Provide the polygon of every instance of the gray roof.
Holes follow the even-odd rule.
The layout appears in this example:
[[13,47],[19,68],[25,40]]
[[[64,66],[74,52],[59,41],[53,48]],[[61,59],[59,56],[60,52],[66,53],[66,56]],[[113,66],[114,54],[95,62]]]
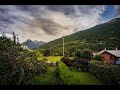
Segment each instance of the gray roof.
[[107,52],[117,57],[120,57],[120,50],[102,50],[102,51],[98,53],[98,55],[101,54],[106,51]]

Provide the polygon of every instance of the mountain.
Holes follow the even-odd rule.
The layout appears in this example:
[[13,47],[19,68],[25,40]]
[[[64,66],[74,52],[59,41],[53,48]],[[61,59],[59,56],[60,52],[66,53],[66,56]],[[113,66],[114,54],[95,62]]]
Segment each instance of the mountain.
[[[65,49],[66,51],[72,49],[83,49],[88,48],[94,51],[99,51],[105,49],[103,48],[109,49],[113,49],[117,48],[120,49],[120,18],[116,18],[114,19],[109,21],[105,23],[97,25],[91,28],[81,31],[75,33],[70,35],[64,36],[65,42],[64,40],[65,44]],[[40,45],[40,50],[41,48],[44,49],[48,49],[46,48],[57,50],[56,52],[62,50],[62,38],[58,38],[60,39],[57,39],[53,41],[47,43],[41,46]]]
[[33,41],[29,39],[27,40],[20,45],[25,46],[26,46],[30,49],[37,48],[42,45],[46,43],[43,41],[39,41],[35,40]]

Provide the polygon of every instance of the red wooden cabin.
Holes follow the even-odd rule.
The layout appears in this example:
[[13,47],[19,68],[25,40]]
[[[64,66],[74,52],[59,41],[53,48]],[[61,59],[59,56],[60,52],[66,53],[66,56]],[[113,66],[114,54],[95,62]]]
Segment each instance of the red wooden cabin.
[[116,64],[116,61],[120,61],[120,50],[103,50],[97,54],[101,54],[103,57],[106,63],[112,64]]

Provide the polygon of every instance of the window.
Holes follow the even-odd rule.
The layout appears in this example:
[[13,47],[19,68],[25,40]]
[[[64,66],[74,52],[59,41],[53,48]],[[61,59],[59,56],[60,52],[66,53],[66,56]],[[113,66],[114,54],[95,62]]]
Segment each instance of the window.
[[113,56],[109,56],[111,57],[109,58],[113,60],[114,59]]

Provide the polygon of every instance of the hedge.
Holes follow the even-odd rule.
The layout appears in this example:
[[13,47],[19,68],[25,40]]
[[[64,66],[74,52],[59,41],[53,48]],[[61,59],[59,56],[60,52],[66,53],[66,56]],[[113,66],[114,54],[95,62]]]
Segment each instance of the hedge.
[[[62,62],[59,62],[58,66],[59,70],[59,75],[63,83],[63,84],[68,85],[75,85],[79,83],[79,81],[77,80],[75,80],[74,76],[75,77],[73,72]],[[78,81],[78,82],[77,83],[77,81]]]
[[114,85],[118,85],[120,82],[120,66],[116,65],[104,64],[102,62],[98,61],[90,61],[88,64],[88,69],[89,67],[88,71],[94,75],[100,80],[104,82],[105,84]]
[[84,71],[88,71],[88,63],[89,59],[73,59],[65,58],[61,58],[62,63],[63,61],[71,70],[72,66],[75,70]]

